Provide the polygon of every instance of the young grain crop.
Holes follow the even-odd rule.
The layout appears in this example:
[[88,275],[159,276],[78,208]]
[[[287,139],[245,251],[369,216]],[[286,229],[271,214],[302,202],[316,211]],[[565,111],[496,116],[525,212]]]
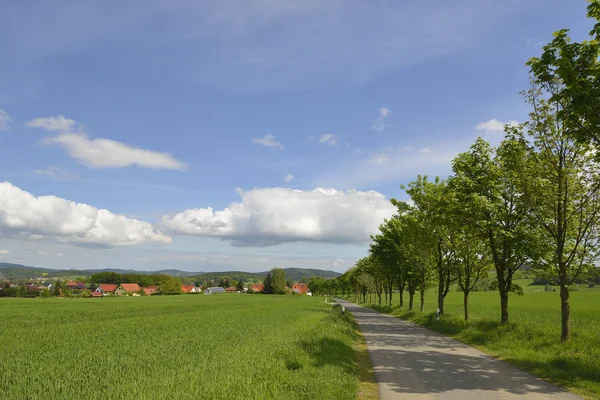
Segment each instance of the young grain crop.
[[1,299],[0,310],[3,320],[0,324],[0,391],[3,399],[75,399],[93,397],[112,399],[163,399],[167,398],[258,399],[351,399],[355,397],[357,384],[352,345],[356,337],[353,325],[318,298],[287,296],[234,295],[210,296],[159,296],[132,298],[72,299]]

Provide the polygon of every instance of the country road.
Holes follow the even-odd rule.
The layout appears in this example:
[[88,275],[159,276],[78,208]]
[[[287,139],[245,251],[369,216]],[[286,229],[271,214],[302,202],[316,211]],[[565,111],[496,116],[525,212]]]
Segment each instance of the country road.
[[453,339],[412,323],[362,307],[340,299],[334,299],[354,315],[364,335],[377,379],[382,400],[401,399],[433,399],[448,400],[489,399],[500,400],[511,399],[534,400],[574,400],[580,398],[484,353]]

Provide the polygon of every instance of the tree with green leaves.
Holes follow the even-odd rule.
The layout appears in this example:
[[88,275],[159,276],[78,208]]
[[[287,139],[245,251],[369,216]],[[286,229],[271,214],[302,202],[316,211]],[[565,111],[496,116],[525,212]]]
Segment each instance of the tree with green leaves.
[[589,34],[590,39],[582,42],[571,41],[568,28],[555,32],[553,40],[543,47],[542,56],[533,58],[528,62],[535,84],[547,94],[550,103],[561,106],[556,110],[556,119],[560,121],[569,127],[567,134],[579,142],[594,145],[597,149],[600,145],[600,84],[600,2],[596,0],[588,0],[587,17],[597,21]]
[[469,151],[459,154],[453,161],[453,190],[457,202],[468,211],[464,215],[464,223],[476,229],[481,238],[487,242],[496,274],[501,306],[501,324],[509,323],[509,293],[519,289],[513,282],[514,273],[531,259],[532,251],[538,247],[539,238],[530,218],[528,205],[518,185],[517,172],[511,165],[510,149],[515,144],[515,140],[505,140],[495,152],[485,140],[478,138]]
[[433,181],[429,181],[427,176],[419,176],[416,181],[410,183],[405,190],[413,202],[415,207],[419,212],[422,218],[423,228],[429,231],[430,235],[428,235],[435,243],[434,249],[435,255],[435,261],[433,267],[436,275],[438,286],[438,307],[442,315],[444,312],[444,301],[455,278],[450,256],[451,250],[449,239],[451,226],[448,220],[448,191],[446,182],[437,177]]
[[241,292],[245,291],[244,290],[244,286],[242,282],[240,281],[239,281],[236,286],[236,290],[237,290]]
[[[566,342],[570,336],[570,317],[569,286],[593,267],[598,254],[598,230],[600,223],[600,166],[595,159],[595,149],[587,143],[575,140],[581,124],[574,124],[572,118],[564,118],[562,102],[545,91],[545,86],[539,86],[534,80],[532,88],[525,93],[527,101],[532,108],[526,134],[520,128],[512,128],[511,133],[521,146],[514,150],[516,163],[521,160],[520,171],[520,183],[532,215],[545,234],[546,248],[540,253],[541,267],[551,271],[558,279],[560,287],[562,329],[561,340]],[[561,86],[562,82],[556,82],[555,86]]]
[[271,272],[269,271],[263,282],[264,287],[263,292],[265,294],[274,294],[273,284],[273,280]]
[[272,289],[274,294],[284,294],[286,286],[286,277],[285,272],[280,268],[273,268],[271,271],[272,285]]

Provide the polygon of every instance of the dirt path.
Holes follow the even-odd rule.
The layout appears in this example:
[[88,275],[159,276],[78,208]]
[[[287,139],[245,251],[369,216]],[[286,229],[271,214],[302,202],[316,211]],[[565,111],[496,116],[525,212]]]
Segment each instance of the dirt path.
[[381,399],[420,399],[466,400],[471,399],[574,400],[580,398],[484,353],[453,339],[412,323],[340,300],[335,299],[353,313],[364,335],[379,387]]

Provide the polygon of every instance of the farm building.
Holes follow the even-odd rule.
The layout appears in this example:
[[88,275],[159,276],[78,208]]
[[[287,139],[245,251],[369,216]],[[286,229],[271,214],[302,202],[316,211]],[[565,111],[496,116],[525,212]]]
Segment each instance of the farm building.
[[260,284],[251,284],[249,288],[249,290],[253,291],[254,292],[263,292],[264,290],[264,286],[261,282]]
[[86,287],[84,282],[76,281],[70,281],[66,283],[66,285],[67,287],[72,290],[85,290],[86,288]]
[[295,283],[297,284],[293,284],[291,289],[292,289],[293,292],[299,294],[309,294],[310,292],[310,290],[307,284],[301,283]]
[[135,283],[123,283],[119,285],[118,285],[114,292],[116,296],[117,295],[120,296],[125,294],[126,293],[138,293],[141,289],[139,285]]
[[224,293],[226,292],[224,288],[220,287],[208,287],[204,292],[204,294],[211,294],[220,293]]
[[233,287],[229,287],[224,290],[228,293],[233,293],[237,292],[237,288],[232,286]]
[[201,289],[198,288],[193,285],[182,285],[181,288],[182,292],[187,293],[196,293],[201,292]]
[[91,297],[95,298],[98,297],[103,297],[103,293],[101,292],[95,291],[93,291],[90,293]]
[[157,292],[158,291],[158,287],[156,286],[151,286],[142,288],[143,289],[145,294],[148,295],[152,295],[152,294]]
[[94,291],[100,293],[105,296],[110,294],[114,294],[115,290],[116,288],[117,290],[118,285],[114,284],[98,284],[98,285]]

